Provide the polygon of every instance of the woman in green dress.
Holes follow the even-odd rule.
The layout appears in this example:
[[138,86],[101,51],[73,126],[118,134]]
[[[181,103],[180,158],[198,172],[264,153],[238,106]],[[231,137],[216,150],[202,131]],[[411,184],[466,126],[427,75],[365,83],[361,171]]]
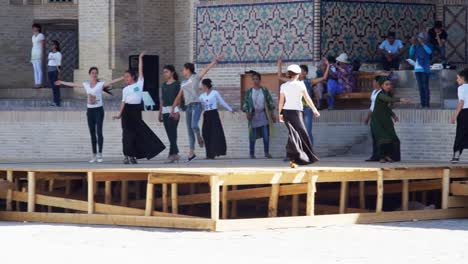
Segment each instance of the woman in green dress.
[[181,88],[181,85],[179,81],[178,75],[173,65],[166,65],[163,69],[163,76],[165,80],[161,87],[162,92],[161,95],[160,107],[159,116],[159,121],[163,123],[169,140],[170,142],[170,146],[168,158],[168,163],[179,162],[180,156],[178,155],[179,151],[177,143],[177,130],[179,122],[180,116],[180,111],[179,107],[175,107],[172,115],[171,116],[172,106]]
[[378,146],[380,162],[382,163],[400,161],[400,142],[398,138],[393,124],[398,121],[398,118],[392,110],[392,104],[397,102],[404,103],[409,103],[410,100],[402,98],[401,99],[395,98],[391,95],[392,85],[391,81],[385,78],[378,80],[382,90],[378,95],[375,102],[375,106],[371,118],[371,128],[372,132],[375,137]]

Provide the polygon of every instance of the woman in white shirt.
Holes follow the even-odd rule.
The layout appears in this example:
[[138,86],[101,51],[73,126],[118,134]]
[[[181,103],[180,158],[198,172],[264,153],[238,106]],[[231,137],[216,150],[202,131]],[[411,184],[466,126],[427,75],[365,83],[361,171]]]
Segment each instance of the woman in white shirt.
[[457,83],[459,84],[458,91],[458,96],[459,102],[456,111],[452,117],[451,122],[453,124],[457,124],[455,140],[453,150],[453,156],[451,162],[454,163],[458,163],[463,150],[468,148],[468,68],[458,73],[457,78]]
[[153,158],[163,151],[166,147],[163,143],[146,124],[143,120],[142,115],[142,111],[143,107],[142,102],[142,97],[144,85],[143,66],[143,62],[144,52],[139,55],[138,76],[138,81],[136,81],[136,74],[129,70],[125,72],[124,79],[127,84],[122,93],[122,102],[120,108],[119,115],[113,117],[116,119],[121,119],[123,134],[122,144],[123,143],[124,164],[137,164],[137,159],[141,159],[145,158],[149,160]]
[[206,155],[206,159],[214,159],[217,157],[226,155],[227,146],[224,132],[218,112],[218,104],[222,105],[226,109],[231,112],[233,112],[233,110],[224,100],[218,91],[212,89],[213,85],[211,79],[204,79],[202,82],[202,93],[198,99],[202,103],[204,111],[203,116],[202,135],[205,143]]
[[47,69],[48,73],[48,79],[50,83],[53,93],[53,102],[51,106],[61,107],[60,89],[60,86],[55,84],[56,81],[59,80],[59,77],[61,69],[62,55],[60,51],[60,46],[58,41],[54,40],[52,43],[52,51],[48,55],[48,65]]
[[318,158],[312,148],[312,144],[304,124],[303,115],[303,106],[302,99],[304,98],[309,107],[311,108],[315,117],[319,117],[320,115],[308,93],[304,82],[299,80],[299,76],[301,73],[301,69],[299,65],[290,65],[288,68],[289,81],[281,85],[279,103],[279,118],[280,122],[284,122],[289,132],[288,142],[286,148],[287,152],[287,156],[290,161],[290,167],[295,168],[299,165],[306,165],[318,161]]
[[57,81],[54,85],[63,85],[71,87],[81,88],[85,89],[87,96],[87,120],[91,138],[92,150],[92,157],[89,163],[103,163],[103,145],[104,141],[103,132],[103,124],[105,115],[103,105],[103,92],[111,94],[108,88],[113,85],[123,80],[123,77],[118,78],[109,82],[105,82],[98,79],[98,67],[91,67],[88,72],[89,72],[90,80],[82,83],[74,83],[61,81]]
[[33,66],[34,74],[34,78],[35,84],[34,88],[40,88],[43,84],[43,77],[42,64],[44,56],[45,44],[45,36],[41,32],[41,26],[38,24],[33,24],[32,27],[33,34],[32,39],[31,62]]

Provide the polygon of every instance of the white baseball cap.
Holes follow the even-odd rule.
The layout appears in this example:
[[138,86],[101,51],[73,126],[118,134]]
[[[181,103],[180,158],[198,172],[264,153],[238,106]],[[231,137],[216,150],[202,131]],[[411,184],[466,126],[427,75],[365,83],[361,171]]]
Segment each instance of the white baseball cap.
[[296,74],[300,74],[302,71],[302,70],[299,65],[295,64],[291,64],[293,65],[289,65],[287,69],[287,71],[290,71]]

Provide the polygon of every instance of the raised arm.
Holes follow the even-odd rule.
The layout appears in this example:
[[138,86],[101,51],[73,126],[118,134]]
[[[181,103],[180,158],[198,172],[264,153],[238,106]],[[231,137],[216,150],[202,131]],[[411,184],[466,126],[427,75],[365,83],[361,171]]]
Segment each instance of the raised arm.
[[233,112],[233,110],[225,101],[219,92],[216,92],[216,98],[221,105],[230,112]]
[[220,55],[219,55],[206,67],[200,72],[198,76],[199,76],[200,79],[204,79],[203,78],[210,70],[212,68],[220,61],[224,58],[224,55],[222,54]]
[[59,80],[54,83],[56,85],[62,85],[70,87],[83,88],[85,87],[80,83],[76,83],[61,81]]
[[282,68],[282,57],[278,57],[277,64],[278,69],[277,73],[277,77],[281,82],[285,82],[290,81],[287,78],[283,77]]
[[142,54],[141,52],[139,56],[138,73],[139,75],[138,79],[140,80],[144,78],[143,69],[144,65],[143,64],[143,60],[145,53],[146,52],[142,52]]
[[119,78],[112,80],[108,82],[105,82],[103,86],[105,88],[109,87],[115,84],[124,80],[124,77],[119,77]]
[[318,78],[311,80],[311,83],[313,86],[319,83],[326,81],[328,78],[330,68],[330,64],[326,58],[324,61],[326,65],[327,66],[324,74],[323,77]]

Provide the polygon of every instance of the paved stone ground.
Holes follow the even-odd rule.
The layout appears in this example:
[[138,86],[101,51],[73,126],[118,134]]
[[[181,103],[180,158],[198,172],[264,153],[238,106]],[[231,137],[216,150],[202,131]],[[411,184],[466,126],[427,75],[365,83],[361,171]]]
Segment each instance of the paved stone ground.
[[259,263],[344,263],[348,264],[401,263],[417,264],[448,263],[453,264],[466,263],[468,256],[468,220],[447,220],[443,221],[416,222],[373,225],[332,226],[321,228],[273,230],[221,233],[174,231],[163,229],[125,228],[107,227],[39,224],[0,223],[0,245],[1,251],[0,264],[24,263],[65,263],[69,264],[80,263]]

